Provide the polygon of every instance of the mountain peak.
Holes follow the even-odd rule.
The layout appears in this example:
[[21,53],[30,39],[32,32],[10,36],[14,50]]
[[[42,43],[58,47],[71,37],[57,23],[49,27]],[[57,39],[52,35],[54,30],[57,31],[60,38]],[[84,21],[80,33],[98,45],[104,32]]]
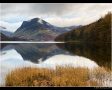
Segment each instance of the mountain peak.
[[44,24],[42,23],[45,22],[45,21],[40,18],[34,18],[32,19],[24,22],[36,23]]
[[54,27],[49,23],[40,18],[34,18],[32,19],[31,19],[27,21],[23,21],[23,22],[20,28],[22,29],[23,28],[29,27],[27,28],[38,27],[47,28],[51,27],[49,28]]
[[31,22],[38,22],[38,21],[43,19],[39,18],[34,18],[28,21]]
[[42,24],[43,21],[39,18],[34,18],[32,19],[27,21],[23,21],[22,25],[20,26],[23,27],[27,27],[38,24]]

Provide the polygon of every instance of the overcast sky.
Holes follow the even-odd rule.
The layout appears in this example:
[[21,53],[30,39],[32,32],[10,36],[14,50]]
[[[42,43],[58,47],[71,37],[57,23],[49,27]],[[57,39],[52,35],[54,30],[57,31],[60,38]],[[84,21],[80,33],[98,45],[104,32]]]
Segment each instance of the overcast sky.
[[9,31],[14,31],[21,25],[23,21],[32,19],[37,17],[43,19],[52,24],[58,26],[62,27],[66,26],[79,25],[83,25],[88,24],[98,19],[102,16],[103,16],[109,11],[111,11],[112,13],[112,4],[106,3],[83,3],[85,4],[81,3],[4,3],[0,4],[0,22],[1,26],[5,26],[7,28],[11,30]]

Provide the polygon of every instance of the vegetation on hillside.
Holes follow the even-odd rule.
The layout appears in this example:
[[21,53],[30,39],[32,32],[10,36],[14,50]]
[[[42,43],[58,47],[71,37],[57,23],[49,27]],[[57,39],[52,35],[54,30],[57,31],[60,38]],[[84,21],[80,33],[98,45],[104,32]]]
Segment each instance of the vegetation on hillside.
[[58,41],[69,41],[67,42],[77,41],[92,42],[109,42],[110,44],[111,40],[111,18],[112,14],[109,12],[108,14],[103,17],[102,17],[98,20],[88,25],[83,26],[79,28],[63,34],[59,36],[54,40]]

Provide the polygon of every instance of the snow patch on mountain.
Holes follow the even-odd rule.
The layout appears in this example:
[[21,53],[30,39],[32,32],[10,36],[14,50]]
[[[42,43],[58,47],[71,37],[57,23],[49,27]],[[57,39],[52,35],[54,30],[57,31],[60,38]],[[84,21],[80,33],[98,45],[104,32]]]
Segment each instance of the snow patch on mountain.
[[43,24],[43,20],[41,19],[40,19],[37,21],[41,24]]

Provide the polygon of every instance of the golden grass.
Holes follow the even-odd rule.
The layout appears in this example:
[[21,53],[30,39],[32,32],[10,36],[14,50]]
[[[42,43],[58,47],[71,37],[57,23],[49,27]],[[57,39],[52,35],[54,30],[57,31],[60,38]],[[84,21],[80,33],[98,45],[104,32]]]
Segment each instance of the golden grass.
[[6,85],[9,86],[82,86],[86,85],[86,86],[88,85],[89,75],[88,71],[87,69],[73,68],[65,68],[57,67],[56,70],[45,69],[29,68],[18,69],[12,72],[7,76],[6,81]]
[[[98,86],[99,84],[95,81],[90,79],[90,74],[89,69],[85,68],[80,68],[64,67],[58,67],[54,70],[53,69],[37,68],[27,68],[17,69],[13,71],[9,74],[7,75],[6,80],[6,86]],[[97,71],[98,73],[94,73],[97,75],[99,73],[100,70]]]

